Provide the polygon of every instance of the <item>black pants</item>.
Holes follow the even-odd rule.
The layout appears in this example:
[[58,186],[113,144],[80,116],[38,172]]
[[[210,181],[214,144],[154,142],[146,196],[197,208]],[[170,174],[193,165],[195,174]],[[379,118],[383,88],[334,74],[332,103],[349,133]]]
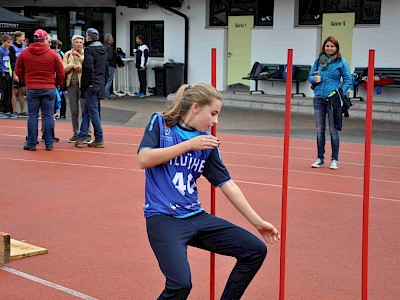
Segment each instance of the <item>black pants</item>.
[[13,113],[12,104],[11,105],[12,91],[13,82],[11,79],[10,75],[6,72],[4,76],[0,76],[0,111],[6,113],[10,112]]
[[235,257],[237,262],[230,275],[220,299],[240,299],[253,278],[261,266],[266,256],[267,248],[263,242],[251,233],[227,221],[204,212],[196,215],[183,219],[165,215],[156,215],[146,219],[147,232],[151,246],[157,258],[160,268],[166,278],[165,288],[158,299],[172,299],[176,300],[187,299],[192,288],[190,268],[187,256],[187,247],[191,246],[223,255]]
[[138,75],[140,87],[139,93],[147,94],[146,93],[147,85],[147,81],[146,70],[142,70],[138,69]]

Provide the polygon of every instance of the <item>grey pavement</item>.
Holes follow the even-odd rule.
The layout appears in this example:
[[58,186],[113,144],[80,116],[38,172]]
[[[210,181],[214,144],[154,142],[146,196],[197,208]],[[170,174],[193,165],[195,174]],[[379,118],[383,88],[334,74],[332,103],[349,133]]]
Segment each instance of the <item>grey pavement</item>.
[[[263,109],[253,109],[223,106],[219,119],[219,123],[217,127],[217,132],[233,134],[276,137],[283,137],[284,133],[284,112],[274,111],[270,111]],[[166,97],[157,97],[153,96],[142,99],[127,96],[114,100],[101,100],[101,107],[102,123],[108,125],[144,128],[148,123],[150,117],[153,112],[162,111],[168,106],[168,101]],[[400,132],[399,128],[400,122],[373,120],[372,144],[400,146]],[[290,136],[294,138],[315,140],[316,136],[315,122],[312,114],[298,113],[291,113],[291,129]],[[364,143],[365,137],[365,119],[353,118],[345,118],[340,136],[342,142]],[[327,130],[327,141],[329,141],[329,130]],[[71,122],[68,118],[61,122]]]

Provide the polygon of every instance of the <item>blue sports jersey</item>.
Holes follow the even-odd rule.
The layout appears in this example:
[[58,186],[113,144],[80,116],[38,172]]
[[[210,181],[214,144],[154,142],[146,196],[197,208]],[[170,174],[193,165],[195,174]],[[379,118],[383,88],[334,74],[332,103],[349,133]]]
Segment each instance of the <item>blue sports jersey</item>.
[[18,57],[22,51],[26,48],[26,45],[20,45],[20,47],[19,47],[15,44],[10,45],[14,48],[15,52],[15,56],[17,61]]
[[2,67],[2,71],[0,73],[9,73],[10,69],[10,50],[8,49],[6,49],[1,46],[0,47],[0,55]]
[[[230,180],[230,176],[222,162],[218,149],[213,149],[190,151],[162,164],[145,170],[146,176],[144,216],[148,217],[159,214],[165,214],[180,218],[191,216],[203,210],[199,201],[196,180],[202,175],[206,177],[213,185],[219,186]],[[181,125],[167,126],[163,117],[159,114],[154,114],[149,124],[146,129],[138,151],[144,148],[164,148],[172,146],[199,135],[209,135],[192,129],[185,128]]]

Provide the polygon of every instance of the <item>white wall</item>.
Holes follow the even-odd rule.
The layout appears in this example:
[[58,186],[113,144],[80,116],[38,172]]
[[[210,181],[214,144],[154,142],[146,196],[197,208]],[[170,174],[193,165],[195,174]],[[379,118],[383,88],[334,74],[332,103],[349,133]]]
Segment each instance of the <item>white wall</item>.
[[[285,63],[287,59],[287,49],[293,49],[294,56],[293,60],[295,64],[312,64],[320,50],[320,42],[321,28],[312,26],[308,27],[296,27],[294,23],[295,17],[295,0],[281,0],[274,3],[274,27],[257,27],[253,28],[252,45],[252,62],[257,61],[267,63]],[[227,29],[208,27],[206,1],[189,1],[185,0],[179,11],[189,16],[189,57],[188,80],[189,84],[211,81],[211,48],[217,48],[217,89],[226,90],[227,48]],[[368,49],[376,49],[375,66],[384,67],[400,67],[399,59],[395,59],[395,54],[400,47],[400,40],[397,31],[400,26],[400,0],[382,0],[381,26],[355,26],[353,34],[353,50],[351,71],[357,66],[368,66]],[[184,19],[178,16],[151,5],[147,10],[122,7],[117,7],[117,46],[122,47],[125,52],[129,54],[129,22],[144,20],[165,20],[165,58],[152,58],[150,68],[155,65],[161,65],[171,58],[178,62],[184,62]],[[374,101],[393,101],[400,102],[398,98],[399,89],[382,89],[382,94],[374,96]],[[258,87],[272,94],[284,94],[285,88],[283,83],[260,82]],[[299,88],[309,96],[313,96],[309,83],[302,83]],[[154,74],[151,70],[148,74],[149,86],[154,86]],[[250,71],[250,65],[248,70],[243,70],[243,77]],[[365,96],[363,88],[359,88],[361,95]],[[189,2],[191,9],[186,9]]]

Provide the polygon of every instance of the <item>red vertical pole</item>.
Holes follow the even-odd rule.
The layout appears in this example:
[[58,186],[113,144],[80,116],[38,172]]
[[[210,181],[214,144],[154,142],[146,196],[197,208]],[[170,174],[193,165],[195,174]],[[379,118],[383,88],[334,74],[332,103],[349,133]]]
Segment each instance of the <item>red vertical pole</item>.
[[372,125],[372,106],[373,102],[374,80],[374,66],[375,50],[369,50],[368,74],[367,91],[366,123],[365,128],[365,140],[364,163],[364,183],[363,206],[363,218],[362,251],[362,300],[368,300],[368,258],[369,226],[369,204],[370,182],[370,167],[371,147]]
[[290,130],[291,96],[292,98],[292,73],[293,53],[293,49],[288,49],[287,58],[286,88],[285,120],[284,125],[284,146],[283,165],[282,188],[282,205],[281,228],[281,238],[280,273],[280,278],[279,299],[283,300],[285,295],[285,280],[286,258],[286,239],[287,207],[288,179],[288,168],[289,152]]
[[[210,255],[210,300],[214,300],[215,298],[215,253],[211,252]],[[211,51],[211,83],[215,88],[216,86],[216,48],[212,48]],[[212,184],[211,187],[211,214],[215,215],[216,213],[216,193],[215,188]],[[211,129],[211,134],[216,137],[216,125],[214,125]]]

